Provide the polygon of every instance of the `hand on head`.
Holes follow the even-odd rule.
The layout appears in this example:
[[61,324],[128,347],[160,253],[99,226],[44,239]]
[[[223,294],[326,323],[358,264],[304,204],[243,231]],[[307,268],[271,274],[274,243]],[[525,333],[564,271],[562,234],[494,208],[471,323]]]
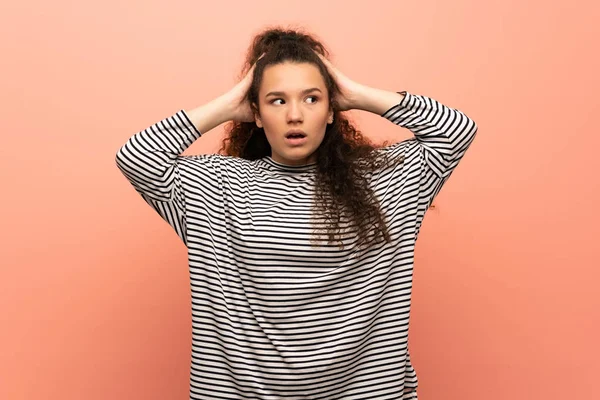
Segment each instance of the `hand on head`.
[[[228,99],[231,105],[231,120],[238,122],[254,122],[254,115],[249,102],[247,99],[247,93],[252,83],[253,75],[256,66],[255,62],[241,81],[236,85],[225,95]],[[264,55],[263,53],[257,61],[261,59]]]
[[355,108],[357,108],[359,95],[362,85],[352,80],[342,73],[328,60],[320,54],[316,53],[326,66],[330,74],[338,86],[339,91],[336,96],[335,99],[340,107],[340,111],[346,111]]

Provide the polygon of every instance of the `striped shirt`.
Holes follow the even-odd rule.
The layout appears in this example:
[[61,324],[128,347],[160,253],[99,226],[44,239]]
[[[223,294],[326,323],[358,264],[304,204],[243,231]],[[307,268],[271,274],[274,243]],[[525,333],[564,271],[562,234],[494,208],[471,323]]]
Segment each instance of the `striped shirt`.
[[448,107],[428,97],[402,92],[406,97],[381,116],[395,124],[410,130],[416,137],[374,150],[387,152],[393,157],[404,157],[404,162],[370,173],[369,180],[386,220],[392,241],[372,245],[365,251],[356,251],[356,235],[345,235],[343,250],[335,243],[311,243],[311,212],[317,163],[291,167],[275,161],[269,156],[253,161],[219,154],[182,156],[183,152],[201,135],[183,109],[133,135],[116,153],[117,166],[144,200],[171,226],[187,246],[192,296],[192,353],[190,375],[190,399],[379,399],[416,399],[418,379],[410,359],[408,339],[415,243],[426,211],[473,141],[477,128],[476,123],[460,111]]

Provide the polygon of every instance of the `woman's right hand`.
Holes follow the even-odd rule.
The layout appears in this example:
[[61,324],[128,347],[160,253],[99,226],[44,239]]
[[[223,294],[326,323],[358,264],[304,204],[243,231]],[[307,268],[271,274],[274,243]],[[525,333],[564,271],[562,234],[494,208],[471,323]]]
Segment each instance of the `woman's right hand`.
[[255,65],[253,65],[245,76],[234,88],[222,95],[203,105],[190,110],[185,110],[188,116],[198,131],[204,133],[223,123],[228,121],[245,122],[254,122],[255,118],[246,96],[252,82]]
[[[254,115],[249,102],[247,99],[247,93],[251,85],[256,64],[256,62],[249,70],[243,79],[224,95],[230,105],[230,119],[236,122],[252,122],[255,120]],[[260,58],[262,58],[262,54]]]

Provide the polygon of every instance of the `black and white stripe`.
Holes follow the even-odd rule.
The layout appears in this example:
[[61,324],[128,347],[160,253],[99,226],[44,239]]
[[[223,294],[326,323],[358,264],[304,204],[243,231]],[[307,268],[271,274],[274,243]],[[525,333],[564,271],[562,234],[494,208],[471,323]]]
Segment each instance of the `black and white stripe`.
[[192,296],[192,360],[190,382],[190,399],[416,399],[417,378],[408,349],[408,333],[415,243],[425,212],[473,141],[477,128],[474,122],[462,113],[427,97],[405,93],[404,100],[381,115],[394,123],[411,130],[416,137],[378,150],[405,157],[404,164],[373,173],[370,181],[387,219],[392,242],[375,245],[363,253],[355,250],[356,234],[349,227],[342,250],[323,241],[311,247],[311,211],[316,165],[286,166],[268,157],[252,161],[217,154],[188,156],[181,155],[200,135],[183,110],[133,135],[117,152],[116,163],[138,193],[172,226],[188,248]]

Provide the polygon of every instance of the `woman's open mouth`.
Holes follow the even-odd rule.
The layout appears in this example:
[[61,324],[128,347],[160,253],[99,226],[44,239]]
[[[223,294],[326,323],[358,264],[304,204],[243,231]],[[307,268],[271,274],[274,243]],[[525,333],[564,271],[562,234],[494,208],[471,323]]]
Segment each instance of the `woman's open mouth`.
[[285,137],[285,141],[289,144],[295,146],[304,144],[307,140],[307,135],[303,132],[288,132]]

